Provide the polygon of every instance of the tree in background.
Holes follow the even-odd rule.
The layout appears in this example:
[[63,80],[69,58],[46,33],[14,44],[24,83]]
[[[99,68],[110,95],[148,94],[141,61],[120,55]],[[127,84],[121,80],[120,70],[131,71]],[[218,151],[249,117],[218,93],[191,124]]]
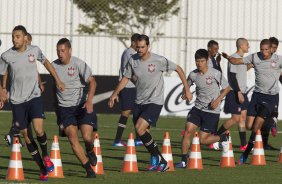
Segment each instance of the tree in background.
[[103,33],[114,36],[126,46],[126,42],[129,37],[125,35],[130,35],[134,33],[146,33],[149,35],[164,35],[160,30],[160,26],[166,21],[170,18],[178,13],[180,8],[179,5],[179,0],[73,0],[74,3],[85,13],[87,17],[93,20],[92,24],[88,25],[84,24],[80,24],[78,31],[82,33],[90,34]]

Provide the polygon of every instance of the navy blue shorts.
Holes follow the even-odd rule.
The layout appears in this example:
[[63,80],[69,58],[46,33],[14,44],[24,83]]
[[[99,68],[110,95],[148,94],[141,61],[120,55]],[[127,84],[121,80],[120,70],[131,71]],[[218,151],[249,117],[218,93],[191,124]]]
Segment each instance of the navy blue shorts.
[[140,105],[142,104],[136,104],[135,102],[133,110],[133,121],[135,125],[140,117],[142,118],[148,122],[150,126],[156,127],[156,123],[160,115],[162,108],[163,105],[159,105],[151,103],[152,104],[146,104]]
[[244,103],[239,103],[237,92],[236,92],[232,90],[227,95],[225,99],[224,112],[228,114],[228,113],[235,114],[236,114],[240,115],[242,110],[247,110],[249,103],[249,102],[248,98],[246,94],[243,94],[245,99]]
[[119,95],[121,104],[121,110],[123,111],[128,110],[132,110],[134,106],[134,104],[136,97],[136,88],[124,88],[124,89],[120,91]]
[[190,122],[199,127],[200,127],[200,130],[207,133],[212,133],[216,132],[220,115],[220,114],[211,113],[203,111],[200,110],[194,107],[190,110],[190,111],[187,116],[187,122]]
[[36,118],[40,118],[45,119],[45,117],[43,107],[43,102],[41,97],[36,97],[26,102],[19,104],[11,104],[12,108],[13,118],[13,126],[15,129],[16,130],[22,130],[26,128],[27,128],[30,123],[30,121]]
[[278,111],[279,98],[279,94],[275,95],[270,95],[254,92],[252,95],[252,97],[247,111],[247,115],[250,116],[256,116],[260,107],[265,107],[268,111],[271,114],[277,111]]
[[63,129],[69,126],[70,125],[79,126],[83,124],[88,124],[92,126],[93,126],[93,131],[97,131],[98,130],[97,119],[96,113],[94,111],[91,113],[87,113],[87,112],[86,108],[82,108],[84,104],[81,104],[77,106],[68,107],[64,107],[58,106],[56,114],[57,114],[57,123],[60,129]]

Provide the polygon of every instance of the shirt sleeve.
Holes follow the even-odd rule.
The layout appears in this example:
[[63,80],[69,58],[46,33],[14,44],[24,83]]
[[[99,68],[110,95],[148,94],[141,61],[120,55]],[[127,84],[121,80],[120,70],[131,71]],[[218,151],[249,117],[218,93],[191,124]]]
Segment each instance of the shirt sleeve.
[[124,76],[130,79],[131,78],[132,78],[133,73],[132,62],[131,61],[133,60],[130,59],[125,68],[123,75]]
[[88,82],[89,77],[93,76],[92,75],[92,71],[90,67],[88,66],[86,62],[82,61],[78,66],[78,68],[79,74],[84,81],[84,82],[88,83],[89,81]]
[[170,61],[164,57],[162,57],[161,62],[160,70],[164,72],[171,72],[176,70],[177,66],[176,64],[171,61]]
[[248,55],[248,56],[243,58],[244,65],[245,64],[249,64],[253,63],[254,54],[252,54]]
[[194,81],[192,75],[192,71],[187,78],[187,82],[189,87],[191,87],[193,85]]
[[46,58],[39,47],[37,47],[38,49],[37,55],[37,59],[40,63],[44,64],[44,63],[46,59]]
[[3,54],[0,59],[0,75],[4,75],[6,73],[8,65],[3,57]]

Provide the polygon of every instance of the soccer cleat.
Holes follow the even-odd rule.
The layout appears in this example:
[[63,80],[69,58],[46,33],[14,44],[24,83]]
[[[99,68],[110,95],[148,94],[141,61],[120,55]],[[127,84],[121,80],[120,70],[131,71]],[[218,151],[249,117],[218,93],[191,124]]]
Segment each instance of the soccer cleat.
[[223,152],[226,153],[229,151],[229,141],[224,141],[221,143]]
[[183,161],[180,162],[174,166],[177,168],[186,168],[187,165],[188,164]]
[[96,166],[97,162],[97,157],[93,150],[89,152],[87,152],[87,155],[89,159],[90,163],[92,166]]
[[237,161],[237,165],[242,165],[246,163],[247,157],[243,156],[245,155],[243,154],[239,157],[241,158]]
[[124,142],[120,141],[114,141],[114,144],[113,142],[112,146],[119,147],[125,147],[126,145]]
[[5,140],[9,147],[12,143],[12,140],[10,135],[8,134],[4,136],[4,142]]
[[87,173],[86,178],[96,178],[96,176],[95,172],[91,169],[90,169],[86,171],[88,172]]
[[46,171],[41,171],[40,175],[39,180],[44,181],[48,181],[48,172]]
[[158,170],[159,158],[159,156],[152,156],[154,155],[151,156],[150,165],[149,164],[148,169],[149,171],[153,171]]
[[245,151],[248,145],[249,144],[247,144],[243,146],[239,146],[241,147],[239,148],[241,151]]
[[158,172],[164,172],[169,169],[168,163],[166,162],[162,163],[159,163],[157,168]]
[[220,148],[221,144],[218,142],[216,142],[209,145],[210,150],[211,149],[218,150],[220,150],[221,146]]
[[48,173],[52,172],[54,169],[54,165],[52,161],[50,160],[49,156],[45,156],[43,160],[44,160],[44,164]]
[[143,142],[140,140],[135,139],[134,143],[135,141],[135,146],[143,146]]
[[277,118],[273,118],[274,122],[271,128],[271,134],[273,137],[277,136],[278,130],[277,122]]

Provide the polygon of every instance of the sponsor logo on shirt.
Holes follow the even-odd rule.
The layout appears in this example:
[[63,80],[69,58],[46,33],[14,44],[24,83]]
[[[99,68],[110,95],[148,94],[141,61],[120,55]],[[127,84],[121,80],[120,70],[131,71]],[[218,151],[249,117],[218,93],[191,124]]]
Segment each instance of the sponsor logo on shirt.
[[277,62],[273,60],[271,60],[271,67],[274,68],[276,67],[276,64]]
[[29,54],[28,56],[28,60],[30,63],[34,63],[35,62],[35,58],[33,54]]
[[155,65],[153,64],[149,64],[148,67],[148,71],[151,73],[155,71]]
[[68,76],[72,76],[70,77],[74,76],[75,72],[75,68],[71,67],[69,68],[68,69]]
[[210,76],[206,78],[206,83],[207,85],[211,85],[212,83],[212,79],[214,79]]

